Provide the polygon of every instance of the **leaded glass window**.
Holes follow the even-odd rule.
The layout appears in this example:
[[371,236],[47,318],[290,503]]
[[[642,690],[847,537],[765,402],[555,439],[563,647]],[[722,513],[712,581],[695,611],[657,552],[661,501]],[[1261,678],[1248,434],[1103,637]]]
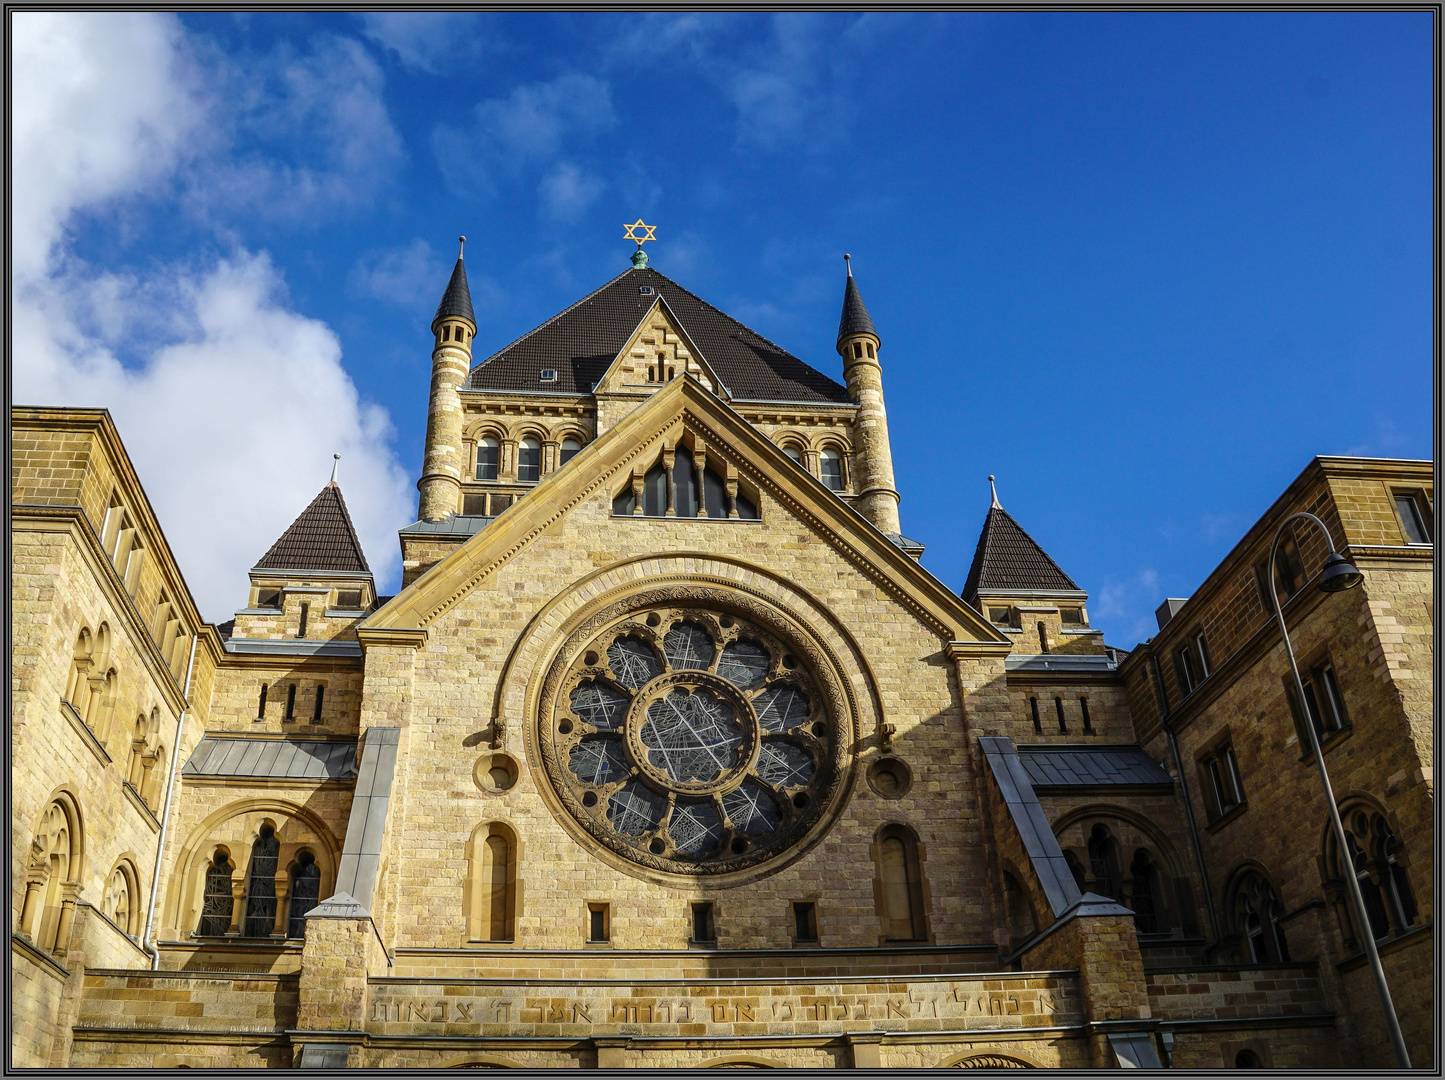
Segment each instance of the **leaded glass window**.
[[728,612],[699,608],[663,607],[631,612],[571,645],[543,730],[547,771],[569,813],[615,852],[679,873],[721,872],[780,854],[816,820],[823,804],[824,784],[839,775],[839,746],[802,651],[762,626]]
[[232,869],[227,854],[219,849],[206,870],[202,914],[198,934],[202,936],[221,936],[229,932],[233,910]]
[[274,930],[277,910],[275,879],[279,858],[280,844],[271,825],[262,825],[252,853],[247,885],[246,910],[243,933],[247,937],[270,937]]

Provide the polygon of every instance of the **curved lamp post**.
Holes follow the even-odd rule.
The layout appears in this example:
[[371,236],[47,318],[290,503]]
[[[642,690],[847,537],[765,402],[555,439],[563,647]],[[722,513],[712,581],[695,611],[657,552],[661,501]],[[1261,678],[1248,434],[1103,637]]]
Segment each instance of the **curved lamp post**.
[[1282,612],[1275,580],[1275,560],[1280,536],[1286,526],[1298,519],[1307,519],[1313,522],[1325,536],[1330,552],[1318,582],[1321,591],[1331,593],[1346,591],[1359,585],[1364,577],[1347,559],[1336,551],[1329,531],[1320,519],[1308,512],[1297,512],[1286,518],[1278,528],[1271,546],[1268,572],[1271,595],[1282,638],[1291,669],[1300,710],[1304,713],[1304,726],[1319,771],[1339,859],[1346,879],[1354,916],[1373,975],[1398,1067],[1410,1069],[1410,1061],[1374,938],[1373,927],[1368,916],[1319,741]]

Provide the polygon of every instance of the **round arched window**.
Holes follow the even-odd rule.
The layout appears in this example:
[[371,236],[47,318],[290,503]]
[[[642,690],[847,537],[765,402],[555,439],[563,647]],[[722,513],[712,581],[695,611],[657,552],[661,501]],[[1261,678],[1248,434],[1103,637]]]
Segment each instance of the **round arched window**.
[[574,438],[567,438],[561,441],[559,452],[559,464],[565,464],[581,450],[581,445],[580,441]]
[[686,606],[658,606],[634,612],[573,639],[570,662],[555,671],[538,728],[544,762],[563,805],[576,822],[613,852],[651,868],[690,875],[728,872],[764,862],[790,849],[815,824],[839,777],[842,745],[827,699],[800,648],[772,628],[723,610]]
[[528,437],[521,440],[518,446],[517,473],[517,480],[522,483],[537,483],[540,479],[541,457],[541,444],[536,438]]

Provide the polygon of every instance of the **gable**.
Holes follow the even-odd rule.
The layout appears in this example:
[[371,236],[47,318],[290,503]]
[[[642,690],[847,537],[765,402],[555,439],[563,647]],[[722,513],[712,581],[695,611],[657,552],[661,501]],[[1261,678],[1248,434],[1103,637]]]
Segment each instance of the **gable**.
[[690,375],[712,392],[726,399],[727,391],[665,299],[657,296],[596,386],[594,392],[599,396],[609,394],[650,395],[674,378]]
[[[846,387],[650,268],[631,268],[483,361],[471,371],[461,390],[513,392],[546,389],[552,392],[589,394],[610,368],[644,316],[660,296],[689,331],[697,347],[735,399],[822,404],[852,404]],[[543,369],[555,369],[557,381],[540,384],[540,374]]]
[[737,477],[741,488],[758,490],[898,601],[943,640],[1007,642],[999,632],[847,504],[784,455],[780,449],[692,377],[679,377],[627,414],[562,468],[549,475],[528,495],[410,585],[362,624],[365,629],[414,629],[426,627],[540,537],[559,528],[566,517],[590,500],[605,497],[608,503],[670,447],[702,445],[710,467]]

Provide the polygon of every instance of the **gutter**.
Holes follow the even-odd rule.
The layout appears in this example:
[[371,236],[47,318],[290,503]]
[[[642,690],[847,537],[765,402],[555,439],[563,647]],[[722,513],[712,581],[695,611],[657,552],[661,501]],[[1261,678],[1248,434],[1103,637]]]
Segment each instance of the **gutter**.
[[151,970],[159,970],[159,947],[151,943],[161,868],[163,856],[185,722],[189,712],[189,696],[194,668],[195,656],[200,637],[199,633],[193,636],[183,695],[186,703],[179,717],[171,757],[165,797],[162,811],[145,926],[140,944],[142,949],[151,959]]

